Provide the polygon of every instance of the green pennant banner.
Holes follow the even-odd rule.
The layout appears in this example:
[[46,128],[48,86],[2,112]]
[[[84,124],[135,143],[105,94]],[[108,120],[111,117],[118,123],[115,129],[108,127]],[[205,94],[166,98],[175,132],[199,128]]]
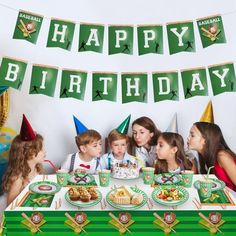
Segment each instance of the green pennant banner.
[[22,61],[10,58],[4,57],[6,58],[2,58],[2,61],[0,69],[0,85],[3,86],[7,86],[20,90],[24,77],[26,71],[27,63],[24,61]]
[[181,52],[195,52],[195,43],[194,30],[193,23],[192,21],[188,22],[172,23],[168,23],[167,26],[167,33],[168,37],[169,49],[170,54],[173,54]]
[[102,25],[96,25],[84,23],[81,23],[80,25],[79,44],[78,50],[79,52],[88,51],[92,51],[100,53],[104,52],[103,51],[104,31],[104,26]]
[[135,101],[145,103],[147,102],[147,91],[148,93],[147,84],[147,73],[124,73],[121,75],[122,81],[122,103],[126,103]]
[[87,79],[87,72],[81,71],[72,70],[68,70],[64,69],[65,70],[62,70],[61,84],[60,93],[60,98],[67,98],[72,97],[79,100],[84,100],[85,91]]
[[109,55],[113,54],[117,54],[120,53],[132,55],[133,53],[133,26],[109,26]]
[[207,96],[208,94],[208,87],[207,82],[206,69],[204,68],[192,68],[194,69],[190,69],[181,71],[182,80],[184,95],[185,99],[187,99],[196,96]]
[[152,75],[153,81],[153,85],[154,101],[157,102],[165,100],[179,100],[178,78],[178,72],[176,71],[172,71],[174,72],[154,72]]
[[138,37],[138,47],[139,55],[142,55],[150,53],[159,54],[163,54],[163,26],[161,25],[141,25],[137,27]]
[[102,72],[93,72],[92,81],[92,101],[105,100],[112,101],[116,101],[117,89],[117,73]]
[[34,44],[36,44],[41,27],[43,20],[43,16],[37,15],[36,14],[23,11],[20,11],[18,15],[13,37],[15,39],[22,39],[30,42]]
[[75,23],[73,22],[56,19],[51,19],[47,44],[47,47],[57,47],[70,51],[73,39],[74,31],[75,27]]
[[213,16],[205,18],[199,19],[197,21],[198,28],[202,43],[203,48],[210,46],[217,43],[226,43],[226,40],[224,30],[223,23],[222,19],[220,15],[216,15],[218,16]]
[[29,93],[32,94],[42,94],[53,97],[54,95],[56,84],[57,79],[58,69],[54,67],[50,67],[45,65],[33,65],[32,71],[30,88]]
[[229,63],[218,65],[209,66],[208,68],[213,91],[214,96],[215,95],[217,95],[221,93],[227,92],[231,92],[236,91],[236,82],[234,66],[232,62],[230,63]]

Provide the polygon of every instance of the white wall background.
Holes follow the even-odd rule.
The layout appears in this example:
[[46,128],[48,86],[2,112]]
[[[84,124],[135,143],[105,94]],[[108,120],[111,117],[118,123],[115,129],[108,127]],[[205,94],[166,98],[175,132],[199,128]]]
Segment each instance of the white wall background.
[[[166,129],[174,113],[177,111],[179,131],[186,140],[190,128],[193,122],[198,121],[210,98],[213,103],[215,121],[222,129],[228,143],[236,152],[236,110],[235,105],[236,93],[226,93],[216,96],[212,95],[211,88],[209,80],[209,97],[196,97],[185,100],[182,91],[182,84],[179,80],[180,94],[180,101],[164,101],[157,103],[153,102],[152,80],[149,76],[149,83],[148,104],[136,103],[121,104],[121,86],[118,82],[118,102],[101,101],[91,102],[91,71],[137,72],[148,72],[150,76],[152,71],[176,70],[204,66],[232,61],[236,62],[236,35],[235,31],[236,13],[236,0],[200,0],[196,1],[190,0],[180,0],[176,1],[170,0],[121,0],[117,1],[103,0],[69,0],[65,1],[51,0],[44,1],[36,0],[0,0],[0,61],[3,56],[15,57],[29,62],[21,91],[10,89],[11,101],[9,119],[5,125],[19,131],[23,112],[27,116],[35,130],[44,136],[47,153],[47,158],[59,165],[68,153],[74,152],[77,148],[74,142],[75,130],[72,115],[77,116],[86,126],[97,130],[105,137],[111,129],[115,128],[131,113],[132,121],[140,116],[145,115],[153,119],[161,131]],[[169,56],[166,31],[164,27],[164,55],[155,55],[149,54],[138,57],[137,48],[137,39],[135,34],[134,41],[134,55],[117,55],[108,56],[107,26],[105,30],[104,54],[90,52],[78,53],[77,48],[79,36],[79,24],[76,25],[74,41],[70,52],[59,48],[46,48],[50,19],[54,17],[79,22],[101,23],[105,25],[112,24],[130,24],[135,26],[139,24],[165,24],[169,22],[188,20],[194,20],[196,45],[196,53],[180,53]],[[72,98],[68,99],[59,99],[60,79],[61,71],[59,72],[55,96],[54,98],[41,95],[29,95],[29,89],[32,65],[35,63],[56,66],[60,68],[82,69],[90,72],[87,83],[85,101],[80,101]],[[12,38],[19,9],[41,14],[45,17],[40,33],[37,44],[35,45],[23,40],[13,40]],[[218,14],[222,14],[227,44],[219,44],[203,49],[195,20],[199,18]],[[52,171],[51,167],[44,165],[48,172]]]

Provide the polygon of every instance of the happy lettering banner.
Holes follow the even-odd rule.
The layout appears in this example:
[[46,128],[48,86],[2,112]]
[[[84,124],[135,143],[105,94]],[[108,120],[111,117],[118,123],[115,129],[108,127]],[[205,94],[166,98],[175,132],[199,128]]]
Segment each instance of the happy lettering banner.
[[[91,51],[97,53],[104,53],[104,48],[108,47],[108,55],[119,54],[123,54],[132,55],[136,54],[140,56],[151,53],[154,54],[164,54],[164,41],[168,41],[169,51],[170,55],[182,52],[196,52],[195,31],[199,32],[203,48],[216,44],[222,43],[226,43],[226,38],[224,30],[223,21],[221,15],[215,15],[202,18],[196,20],[198,30],[194,26],[194,21],[176,22],[166,23],[166,27],[158,23],[151,25],[146,24],[140,25],[105,25],[101,23],[97,24],[86,22],[74,22],[67,20],[51,18],[47,39],[47,43],[46,47],[56,47],[70,51],[73,43],[78,40],[78,53]],[[44,17],[36,13],[32,13],[21,10],[18,15],[13,36],[13,39],[21,39],[36,44],[39,36]],[[74,35],[75,29],[78,25],[79,29],[79,35]],[[164,30],[165,28],[167,32],[167,38],[163,38]],[[104,41],[108,43],[104,46]]]

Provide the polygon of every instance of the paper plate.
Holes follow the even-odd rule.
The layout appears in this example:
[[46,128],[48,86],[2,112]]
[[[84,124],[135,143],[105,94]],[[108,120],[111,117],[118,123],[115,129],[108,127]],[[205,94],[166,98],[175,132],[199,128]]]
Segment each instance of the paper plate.
[[141,193],[143,196],[143,200],[141,204],[137,205],[129,204],[130,205],[126,204],[125,205],[119,204],[117,204],[113,202],[110,198],[110,194],[115,191],[114,189],[108,192],[106,196],[106,200],[109,205],[117,209],[126,210],[133,210],[138,209],[145,205],[147,202],[148,198],[145,192],[139,189],[140,188],[133,187],[129,187],[133,192],[137,193]]
[[42,181],[33,183],[29,186],[29,190],[35,193],[44,194],[54,194],[60,191],[61,187],[61,186],[54,182],[46,181]]
[[[209,178],[209,180],[211,180],[213,182],[212,187],[212,191],[216,191],[219,190],[224,189],[226,185],[225,184],[224,182],[218,179],[213,178]],[[194,182],[194,186],[196,189],[200,189],[200,180],[198,180]]]
[[[164,186],[157,187],[152,193],[152,197],[154,201],[162,205],[167,206],[176,206],[180,205],[184,203],[188,200],[189,196],[189,195],[188,191],[184,188],[180,186],[170,185],[162,185]],[[170,194],[168,193],[172,192],[174,193],[173,194],[178,193],[179,199],[174,200],[172,197],[172,193]],[[158,196],[162,193],[164,192],[167,194],[162,194],[162,198]]]
[[165,173],[161,174],[155,175],[154,179],[156,183],[168,185],[173,184],[178,184],[182,179],[182,177],[181,176],[177,174],[168,173]]
[[65,197],[66,201],[72,205],[74,206],[81,207],[86,208],[84,207],[89,207],[97,205],[102,199],[102,195],[100,191],[96,189],[97,195],[98,193],[98,198],[95,200],[91,200],[88,202],[83,202],[79,200],[77,201],[73,201],[69,198],[69,194],[68,191],[66,192]]
[[72,175],[70,178],[69,176],[68,183],[75,185],[85,185],[89,184],[95,180],[94,176],[89,174],[74,174],[76,175]]

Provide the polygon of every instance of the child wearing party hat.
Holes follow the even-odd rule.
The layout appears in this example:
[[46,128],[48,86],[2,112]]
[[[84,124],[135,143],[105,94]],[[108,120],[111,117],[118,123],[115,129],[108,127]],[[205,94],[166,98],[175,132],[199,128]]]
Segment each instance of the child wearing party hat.
[[14,138],[10,149],[8,166],[3,180],[3,188],[7,195],[7,204],[10,204],[24,188],[35,176],[42,173],[42,164],[44,160],[45,156],[45,152],[43,142],[43,137],[39,134],[34,132],[30,124],[25,115],[24,114],[21,127],[20,134]]
[[195,122],[191,128],[190,133],[188,139],[188,147],[198,152],[199,156],[200,166],[200,173],[203,174],[207,173],[207,171],[212,165],[215,169],[210,172],[213,173],[220,179],[225,182],[226,185],[233,190],[236,191],[236,174],[235,176],[236,168],[236,155],[229,147],[226,142],[224,138],[221,130],[219,126],[214,123],[214,118],[213,113],[212,104],[213,103],[209,102],[199,122]]
[[76,129],[77,135],[75,139],[78,149],[77,153],[70,154],[67,156],[64,162],[61,166],[61,169],[66,170],[69,172],[85,172],[89,174],[96,174],[100,169],[101,171],[100,164],[100,158],[102,150],[102,145],[101,136],[97,131],[90,129],[90,130],[84,125],[74,116],[74,121]]
[[127,151],[127,150],[129,143],[129,138],[127,134],[131,115],[129,115],[118,127],[110,132],[108,136],[108,142],[110,150],[111,151],[105,154],[101,157],[101,165],[102,169],[109,169],[114,170],[115,165],[116,166],[127,166],[133,165],[139,167],[139,168],[143,166],[143,164],[139,158],[129,155]]

